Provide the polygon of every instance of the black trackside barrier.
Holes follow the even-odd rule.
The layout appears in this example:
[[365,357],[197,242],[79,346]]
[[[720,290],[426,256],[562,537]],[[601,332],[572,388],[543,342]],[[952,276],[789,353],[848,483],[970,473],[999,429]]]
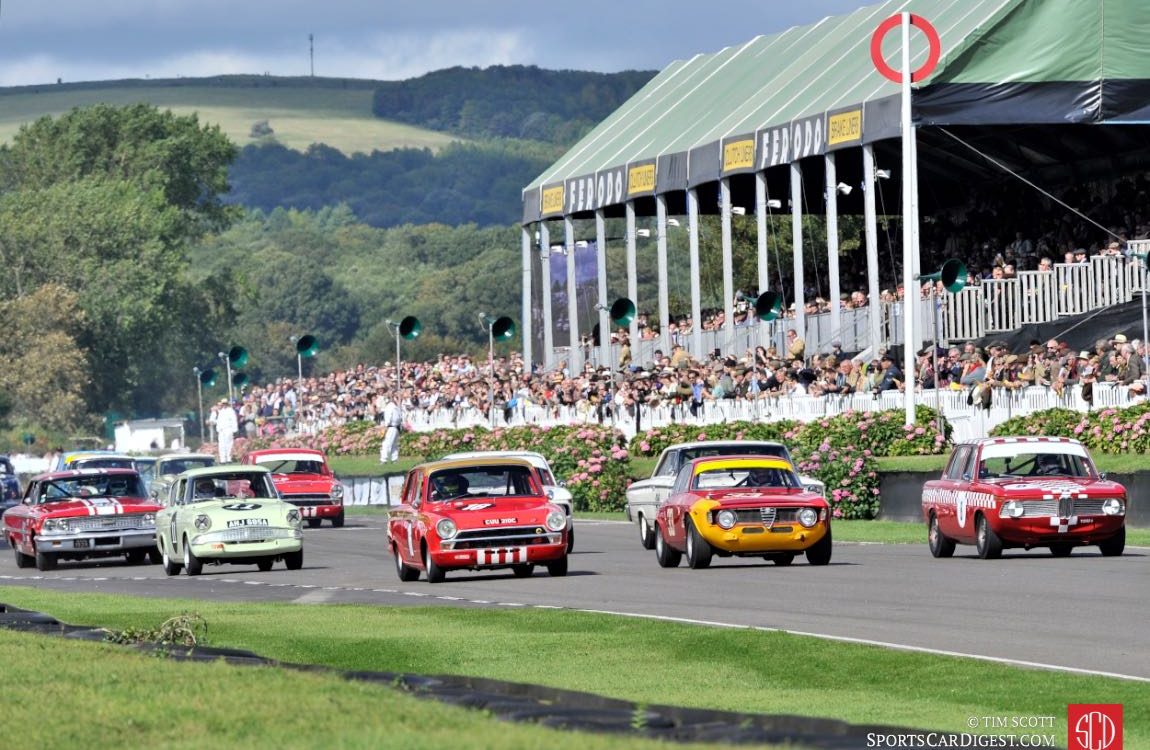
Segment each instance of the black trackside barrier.
[[[213,661],[222,659],[230,664],[268,666],[341,675],[345,678],[399,688],[415,696],[459,706],[485,710],[503,720],[538,724],[557,729],[636,736],[676,742],[710,742],[734,744],[776,744],[823,750],[854,750],[868,746],[868,735],[925,735],[932,730],[876,725],[859,725],[837,720],[790,715],[753,714],[660,705],[641,704],[587,693],[536,685],[451,675],[425,676],[387,672],[338,670],[318,665],[301,665],[274,661],[245,650],[200,646],[190,647],[143,643],[126,646],[146,653],[161,653],[176,660]],[[108,631],[65,624],[50,615],[0,604],[0,627],[24,632],[104,642]],[[960,734],[961,730],[944,734]]]

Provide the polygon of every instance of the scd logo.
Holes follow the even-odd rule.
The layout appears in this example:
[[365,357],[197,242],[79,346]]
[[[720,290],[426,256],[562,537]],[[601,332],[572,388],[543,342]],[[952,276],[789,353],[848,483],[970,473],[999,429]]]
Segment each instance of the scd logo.
[[1122,750],[1122,724],[1123,708],[1122,704],[1070,704],[1068,708],[1068,740],[1069,750]]

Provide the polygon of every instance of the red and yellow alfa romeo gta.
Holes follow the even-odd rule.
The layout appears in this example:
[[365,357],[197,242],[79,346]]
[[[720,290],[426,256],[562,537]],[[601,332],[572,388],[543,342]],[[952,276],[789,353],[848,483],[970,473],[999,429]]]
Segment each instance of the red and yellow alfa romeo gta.
[[530,576],[536,564],[545,564],[551,577],[567,574],[567,516],[561,507],[549,501],[535,468],[523,458],[484,457],[432,462],[412,468],[405,480],[401,503],[388,514],[388,541],[400,581],[415,581],[423,570],[429,583],[442,582],[448,569],[511,569],[516,577]]
[[786,460],[769,456],[723,456],[694,459],[679,471],[667,502],[659,507],[656,518],[656,556],[661,567],[676,567],[685,553],[691,568],[708,568],[714,556],[762,557],[782,566],[791,564],[797,554],[804,553],[811,565],[827,565],[831,560],[832,544],[829,505],[820,494],[805,490],[791,464]]

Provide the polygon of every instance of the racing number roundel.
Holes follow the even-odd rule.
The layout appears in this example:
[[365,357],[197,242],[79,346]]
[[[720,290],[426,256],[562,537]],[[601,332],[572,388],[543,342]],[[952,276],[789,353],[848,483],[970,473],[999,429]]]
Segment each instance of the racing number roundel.
[[[901,24],[901,14],[894,14],[878,26],[872,36],[870,50],[872,61],[879,73],[895,83],[902,83],[902,74],[887,63],[882,53],[882,44],[885,37],[891,30]],[[932,73],[937,66],[941,55],[941,41],[938,33],[931,23],[921,16],[911,13],[910,18],[911,25],[918,28],[926,35],[929,47],[928,58],[924,64],[911,73],[911,81],[917,83]]]
[[960,528],[965,528],[966,524],[967,510],[967,493],[964,491],[958,493],[958,496],[956,502],[956,509],[957,521]]
[[256,510],[263,506],[259,504],[253,503],[236,503],[222,506],[223,510],[236,511],[251,511]]

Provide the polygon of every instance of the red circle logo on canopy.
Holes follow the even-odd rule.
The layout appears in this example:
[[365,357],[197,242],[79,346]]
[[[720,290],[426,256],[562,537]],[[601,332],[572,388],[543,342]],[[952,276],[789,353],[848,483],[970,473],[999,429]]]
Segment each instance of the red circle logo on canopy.
[[[872,61],[879,73],[895,83],[902,83],[902,73],[888,64],[882,54],[882,43],[887,33],[902,23],[902,14],[894,14],[878,26],[872,36],[870,48]],[[929,48],[928,58],[923,65],[911,73],[911,82],[919,82],[929,75],[937,67],[941,54],[941,41],[937,30],[924,17],[914,14],[909,14],[910,25],[920,29],[927,37]]]

